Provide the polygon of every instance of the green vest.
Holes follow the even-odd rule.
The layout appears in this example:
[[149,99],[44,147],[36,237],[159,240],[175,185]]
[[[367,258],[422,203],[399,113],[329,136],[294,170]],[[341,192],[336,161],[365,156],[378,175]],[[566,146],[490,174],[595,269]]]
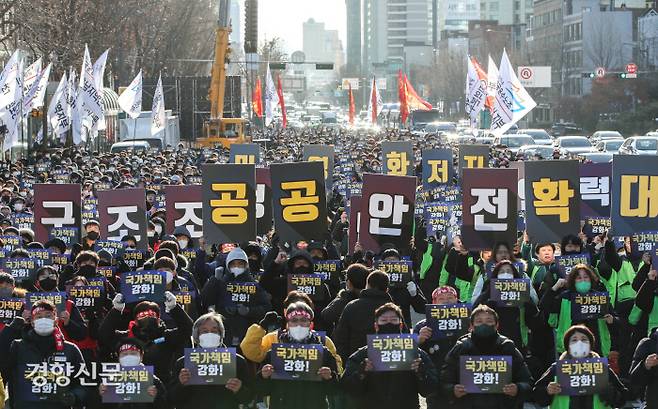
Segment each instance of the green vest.
[[[556,328],[555,341],[555,345],[556,349],[559,354],[565,352],[564,346],[562,341],[566,332],[572,325],[572,320],[571,315],[572,309],[571,300],[562,297],[559,314],[554,313],[550,313],[548,322],[551,327]],[[598,336],[600,340],[601,355],[605,357],[609,356],[611,345],[611,337],[605,320],[601,318],[597,320],[598,332]]]
[[447,253],[444,258],[441,266],[441,270],[439,280],[439,285],[442,286],[446,286],[449,280],[450,275],[448,271],[446,270],[446,266],[448,257]]
[[[647,335],[650,336],[653,329],[658,327],[658,297],[654,295],[654,298],[651,312],[649,313],[648,320],[647,331]],[[634,305],[629,315],[628,321],[632,325],[637,325],[640,320],[642,316],[643,311],[636,305]]]
[[461,279],[457,277],[455,279],[455,285],[459,292],[459,298],[460,302],[470,302],[474,288],[480,273],[480,266],[476,263],[474,261],[473,257],[469,255],[468,259],[468,267],[473,269],[474,273],[472,278],[470,282]]
[[433,243],[429,242],[426,251],[423,255],[420,268],[420,272],[419,276],[421,280],[425,278],[427,271],[429,270],[431,266],[433,261],[432,252],[433,247]]
[[[570,409],[570,396],[562,395],[555,395],[552,402],[550,406],[551,409]],[[611,408],[607,405],[600,399],[598,394],[592,395],[592,404],[593,409],[606,409]]]
[[629,261],[625,260],[622,263],[619,273],[613,269],[609,279],[607,280],[599,274],[600,279],[601,279],[610,295],[611,304],[615,308],[617,300],[620,302],[636,298],[636,292],[632,287],[632,283],[636,275],[636,273],[632,265]]

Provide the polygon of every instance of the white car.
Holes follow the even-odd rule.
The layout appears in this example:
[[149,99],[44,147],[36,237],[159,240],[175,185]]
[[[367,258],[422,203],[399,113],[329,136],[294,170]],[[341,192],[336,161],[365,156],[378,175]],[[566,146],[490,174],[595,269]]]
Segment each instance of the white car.
[[624,142],[624,139],[605,139],[600,141],[596,145],[596,150],[600,152],[605,152],[618,153],[619,149]]
[[579,155],[577,154],[592,152],[593,150],[592,144],[590,142],[586,137],[582,136],[564,136],[556,138],[554,145],[559,152],[561,156],[572,155]]
[[630,137],[626,139],[619,149],[619,154],[642,155],[656,155],[658,150],[658,136],[637,136],[635,137]]
[[525,134],[531,136],[534,140],[536,145],[542,145],[553,146],[554,138],[546,131],[542,129],[521,129],[517,132],[520,134]]
[[593,144],[595,144],[601,141],[611,139],[624,139],[621,133],[620,133],[616,131],[597,131],[592,135],[590,139]]
[[494,138],[493,146],[505,146],[512,152],[516,154],[521,147],[531,145],[536,145],[535,140],[531,136],[523,134],[508,134],[498,137]]

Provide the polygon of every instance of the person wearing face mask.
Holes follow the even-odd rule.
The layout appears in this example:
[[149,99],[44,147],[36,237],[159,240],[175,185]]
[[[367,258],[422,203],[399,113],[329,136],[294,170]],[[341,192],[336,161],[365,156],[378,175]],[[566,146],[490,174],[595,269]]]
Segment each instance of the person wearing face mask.
[[[168,385],[168,395],[171,403],[179,409],[238,409],[241,405],[247,405],[254,397],[253,382],[253,377],[245,359],[240,354],[236,354],[237,366],[236,378],[230,378],[225,385],[190,385],[191,372],[184,367],[184,357],[178,358],[171,373],[177,374]],[[195,348],[225,348],[224,339],[225,331],[222,316],[214,312],[210,312],[198,318],[193,325],[192,336]]]
[[[76,370],[85,364],[84,360],[77,346],[65,340],[57,323],[55,305],[50,300],[40,299],[33,304],[28,323],[23,317],[16,317],[9,326],[0,335],[0,350],[4,351],[0,356],[0,369],[3,379],[9,384],[9,406],[14,409],[32,409],[37,408],[60,409],[69,409],[84,405],[87,395],[86,389],[80,385],[77,377],[70,377],[70,384],[65,387],[58,387],[58,393],[53,396],[53,400],[45,403],[31,401],[25,396],[24,377],[25,364],[42,365],[47,362],[52,363],[56,362],[61,365],[69,365]],[[23,337],[16,337],[14,332],[23,333]]]
[[252,275],[256,281],[260,281],[260,279],[263,274],[263,252],[261,247],[258,242],[254,241],[250,241],[245,245],[244,250],[248,258],[249,270]]
[[[526,401],[531,390],[532,378],[522,355],[515,345],[513,341],[499,334],[498,329],[499,319],[497,313],[486,305],[480,305],[471,312],[471,324],[470,333],[460,338],[446,356],[444,365],[441,371],[440,384],[443,393],[447,400],[446,404],[450,407],[468,409],[482,408],[505,409],[519,407]],[[464,385],[460,384],[460,356],[477,356],[479,355],[490,356],[495,355],[508,356],[512,357],[512,383],[503,386],[503,394],[467,394]]]
[[[488,266],[494,266],[498,263],[505,260],[511,261],[513,263],[522,263],[524,266],[524,270],[527,270],[525,262],[516,258],[512,248],[507,242],[499,242],[494,245],[491,258],[487,266],[482,265],[482,271],[490,271]],[[471,301],[473,303],[478,299],[484,287],[486,279],[488,280],[487,274],[479,274],[472,292]],[[536,296],[536,292],[533,292]]]
[[[166,291],[178,292],[180,291],[191,292],[191,286],[187,280],[177,275],[176,262],[171,258],[164,256],[157,259],[153,265],[153,269],[165,273],[166,287],[165,286]],[[188,305],[184,305],[183,308],[190,318],[195,319],[199,316],[198,302],[196,302],[196,294],[194,293],[192,302]],[[177,326],[175,322],[167,313],[163,317],[165,323],[168,328]],[[163,250],[158,251],[162,252]]]
[[[202,304],[205,308],[212,307],[226,318],[226,345],[231,346],[238,346],[250,326],[260,321],[271,308],[268,295],[254,279],[249,271],[247,254],[240,248],[235,248],[228,253],[226,260],[226,269],[221,277],[212,277],[204,287],[201,294]],[[255,292],[251,293],[238,290],[242,286],[255,287]]]
[[[600,318],[581,320],[576,317],[572,308],[572,300],[577,295],[586,295],[595,291],[605,291],[605,287],[600,283],[596,275],[589,266],[582,264],[577,264],[571,271],[566,279],[559,279],[541,300],[540,309],[549,317],[548,322],[555,330],[555,339],[562,339],[565,333],[572,325],[583,324],[593,333],[597,342],[592,345],[592,350],[607,358],[615,342],[610,331],[615,328],[617,318],[609,312]],[[564,352],[564,346],[556,341],[556,348],[558,353]]]
[[[328,240],[324,243],[317,241],[311,241],[308,246],[307,249],[314,263],[325,260],[337,260],[341,258],[331,240]],[[333,298],[337,294],[340,289],[340,275],[338,271],[337,273],[331,275],[327,281],[329,292],[330,290],[329,299]]]
[[[432,329],[426,324],[426,319],[422,319],[413,327],[413,333],[418,335],[418,343],[420,348],[428,354],[438,372],[442,368],[446,354],[454,345],[456,340],[455,337],[438,339],[432,339]],[[438,305],[455,304],[459,302],[456,291],[453,287],[447,286],[443,286],[435,289],[432,294],[432,303]],[[439,392],[426,397],[428,409],[438,409],[443,400]]]
[[[595,409],[618,408],[624,407],[628,391],[616,374],[610,367],[607,368],[608,378],[608,383],[604,390],[594,395],[574,396],[563,395],[561,386],[556,380],[556,367],[557,363],[553,363],[550,368],[546,371],[536,383],[533,390],[536,403],[542,406],[557,409],[571,408],[578,409]],[[560,360],[571,359],[598,358],[599,356],[596,352],[592,351],[592,347],[595,343],[595,337],[587,327],[580,325],[576,325],[569,328],[565,333],[561,343],[565,352],[560,356]]]
[[531,279],[532,284],[540,298],[559,278],[559,271],[555,259],[555,245],[552,243],[540,243],[535,246],[534,250],[536,258],[532,256],[531,251],[532,247],[530,243],[530,237],[524,232],[521,250],[522,258],[527,262],[527,272]]
[[[161,379],[154,373],[153,380],[153,384],[147,388],[147,394],[154,398],[153,403],[148,403],[144,402],[140,403],[101,403],[102,397],[107,391],[107,386],[102,384],[98,388],[98,396],[94,398],[94,403],[99,407],[111,409],[155,409],[166,408],[168,403],[167,391]],[[141,366],[144,355],[144,344],[137,339],[133,338],[126,338],[119,341],[116,350],[117,359],[121,367]]]
[[112,348],[120,338],[133,337],[139,339],[144,345],[144,353],[143,364],[148,365],[153,365],[155,373],[166,384],[170,378],[170,366],[173,362],[172,358],[180,356],[189,341],[193,324],[190,318],[176,301],[176,297],[170,292],[166,290],[164,302],[165,311],[172,317],[176,324],[175,328],[167,328],[161,318],[160,307],[157,303],[146,301],[139,302],[131,311],[125,314],[134,318],[128,323],[128,330],[123,330],[125,323],[123,315],[126,305],[122,294],[117,294],[113,300],[113,308],[108,312],[99,329],[99,341],[101,347]]
[[468,302],[473,296],[473,292],[478,281],[485,269],[485,265],[491,261],[492,255],[492,250],[485,250],[478,252],[469,251],[464,245],[460,237],[456,237],[453,241],[453,250],[457,253],[454,260],[454,270],[446,269],[448,276],[442,275],[440,282],[441,285],[450,285],[456,288],[461,302]]
[[151,221],[149,221],[147,227],[147,238],[148,236],[149,247],[154,250],[152,251],[157,251],[158,247],[158,238],[155,227],[157,226]]
[[60,287],[63,287],[63,284],[69,282],[74,276],[82,276],[88,279],[100,277],[98,276],[97,269],[100,259],[97,253],[93,251],[82,251],[76,255],[74,262],[64,267],[60,273],[59,282]]
[[[62,333],[66,340],[73,342],[81,341],[87,337],[87,326],[78,308],[72,300],[66,300],[64,310],[59,313],[59,323]],[[37,292],[55,292],[59,291],[58,286],[58,275],[52,266],[43,266],[37,270],[36,275],[37,280],[34,285]]]
[[[351,355],[347,361],[345,371],[341,380],[341,385],[357,403],[353,407],[392,409],[402,408],[419,409],[419,395],[428,396],[438,388],[438,375],[437,370],[429,356],[424,350],[418,348],[417,353],[419,357],[412,363],[410,371],[396,371],[374,372],[372,363],[368,358],[368,347],[364,346]],[[387,303],[377,309],[374,314],[374,329],[376,334],[401,334],[404,327],[402,312],[398,306],[392,303]]]
[[[93,250],[94,245],[96,241],[100,239],[100,222],[93,220],[91,220],[84,224],[85,235],[82,240],[82,246],[81,250]],[[76,254],[80,251],[74,251]]]
[[26,202],[24,198],[22,197],[17,197],[13,199],[12,199],[10,203],[11,208],[12,207],[15,214],[30,214],[30,213],[26,208]]
[[[525,357],[528,351],[530,332],[535,330],[536,326],[540,324],[539,312],[537,306],[538,300],[537,295],[532,287],[530,300],[520,307],[508,307],[490,299],[491,293],[490,279],[487,279],[483,287],[483,291],[473,305],[475,307],[482,304],[486,305],[496,311],[500,319],[499,333],[512,340]],[[525,274],[519,272],[512,262],[508,260],[503,260],[494,267],[492,275],[492,279],[505,280],[528,278]]]
[[[4,272],[0,272],[0,299],[17,298],[24,298],[26,293],[27,292],[23,289],[15,286],[15,280],[13,276],[9,274]],[[0,332],[5,329],[7,325],[4,323],[0,323]]]
[[[273,351],[267,353],[264,364],[259,373],[258,392],[270,397],[270,409],[304,409],[308,408],[321,409],[328,409],[327,401],[335,390],[339,374],[337,364],[333,355],[323,346],[322,358],[323,362],[318,374],[321,380],[316,382],[288,380],[273,380],[274,367],[270,364]],[[313,317],[313,311],[311,307],[298,301],[288,306],[285,312],[285,316],[287,324],[285,329],[279,333],[279,343],[286,344],[323,344],[317,333],[312,331]]]
[[283,302],[288,292],[288,283],[287,276],[289,273],[302,274],[308,274],[313,272],[313,261],[309,253],[303,250],[293,250],[289,257],[284,250],[273,244],[273,248],[269,252],[278,252],[273,262],[268,267],[267,265],[259,283],[272,297],[271,303],[275,311],[281,311],[283,308]]

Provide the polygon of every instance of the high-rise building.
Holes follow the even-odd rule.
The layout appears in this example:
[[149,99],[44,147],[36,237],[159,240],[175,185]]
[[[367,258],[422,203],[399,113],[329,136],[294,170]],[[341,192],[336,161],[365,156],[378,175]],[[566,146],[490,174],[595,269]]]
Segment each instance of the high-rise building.
[[347,71],[353,73],[359,72],[362,61],[362,25],[361,0],[346,0],[346,42],[347,40],[346,49],[347,55],[346,57]]
[[242,40],[241,17],[241,10],[240,5],[238,0],[230,0],[230,6],[229,17],[232,30],[230,36],[230,41],[234,49],[242,48]]
[[362,5],[363,27],[362,69],[365,75],[372,71],[374,65],[383,63],[387,57],[387,14],[386,1],[378,0],[363,0]]
[[344,64],[343,47],[337,30],[326,30],[324,23],[315,21],[314,19],[310,19],[303,23],[303,51],[307,61],[318,62],[329,62],[333,63],[336,71]]
[[643,66],[643,70],[653,71],[658,69],[658,11],[653,9],[648,9],[643,16],[638,19],[638,38],[639,64]]
[[431,24],[432,2],[428,0],[387,0],[387,60],[392,61],[404,61],[405,46],[432,45],[432,29]]

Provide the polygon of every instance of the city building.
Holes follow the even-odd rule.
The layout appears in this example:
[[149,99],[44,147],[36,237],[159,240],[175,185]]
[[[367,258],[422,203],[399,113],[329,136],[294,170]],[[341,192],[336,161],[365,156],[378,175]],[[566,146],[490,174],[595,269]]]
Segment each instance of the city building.
[[496,20],[471,20],[468,26],[468,53],[475,58],[485,67],[488,62],[488,56],[490,56],[498,63],[502,56],[502,50],[508,46],[514,27],[513,25],[500,25]]
[[637,46],[638,56],[638,63],[641,71],[654,71],[658,70],[658,11],[650,7],[638,20],[638,39]]
[[232,30],[229,39],[232,45],[234,50],[242,49],[242,35],[241,12],[241,8],[238,0],[230,0],[230,8],[229,15],[231,27]]
[[362,25],[361,21],[362,17],[361,8],[361,0],[346,0],[346,66],[347,72],[352,73],[359,73],[362,61]]

